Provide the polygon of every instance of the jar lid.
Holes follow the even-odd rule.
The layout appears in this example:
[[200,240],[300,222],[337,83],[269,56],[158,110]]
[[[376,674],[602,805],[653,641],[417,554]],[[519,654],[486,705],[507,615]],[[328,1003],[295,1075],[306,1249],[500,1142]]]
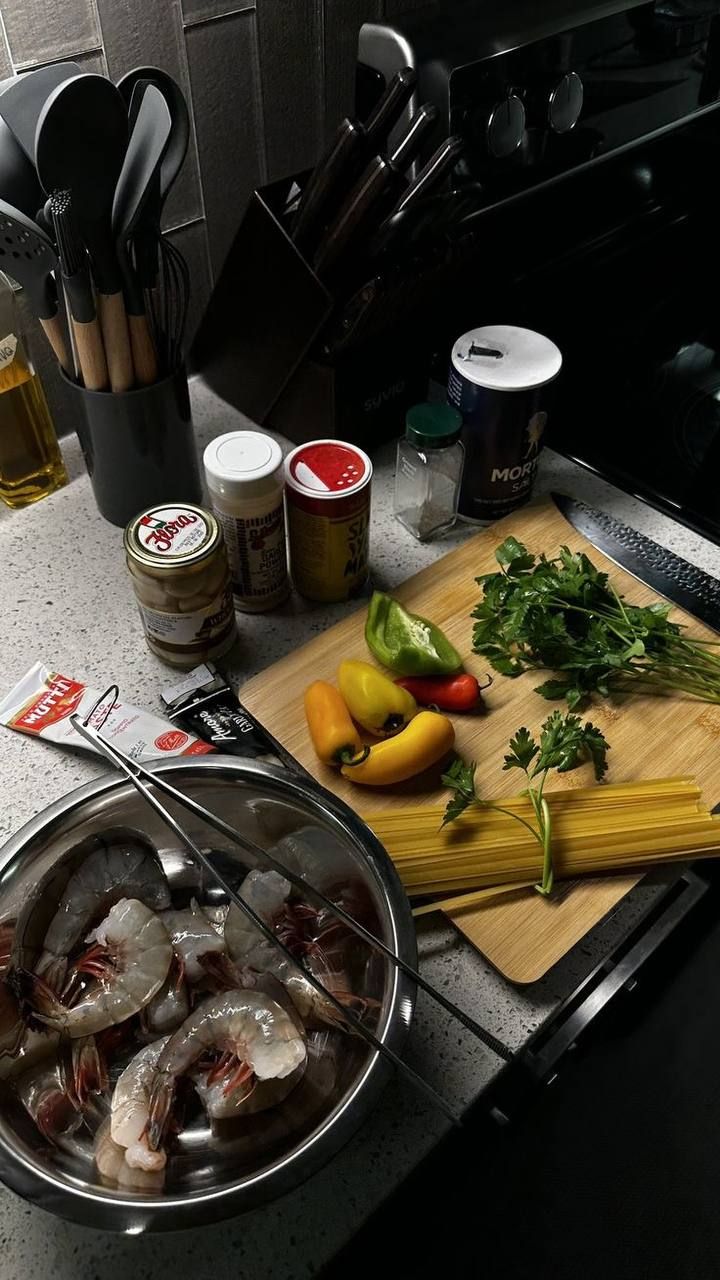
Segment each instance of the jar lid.
[[268,486],[262,482],[273,476],[282,465],[282,452],[280,446],[270,437],[258,431],[250,430],[240,430],[221,435],[211,442],[204,451],[203,460],[209,486],[218,490],[225,496],[248,498],[253,496],[254,491],[265,492]]
[[462,429],[463,421],[461,413],[451,405],[439,403],[423,403],[411,407],[406,413],[406,438],[415,445],[421,448],[430,449],[446,447],[458,440]]
[[357,491],[369,483],[372,476],[372,463],[366,453],[355,446],[342,441],[330,439],[323,439],[300,445],[288,455],[285,461],[285,481],[295,490],[319,498],[336,499]]
[[562,353],[551,340],[533,330],[507,325],[475,328],[459,338],[452,348],[452,365],[459,374],[470,382],[488,389],[502,391],[523,391],[542,386],[556,377],[562,365]]
[[168,504],[151,508],[134,518],[125,529],[124,544],[127,555],[139,564],[154,568],[165,567],[170,570],[196,563],[215,551],[221,539],[218,523],[210,512],[191,504]]

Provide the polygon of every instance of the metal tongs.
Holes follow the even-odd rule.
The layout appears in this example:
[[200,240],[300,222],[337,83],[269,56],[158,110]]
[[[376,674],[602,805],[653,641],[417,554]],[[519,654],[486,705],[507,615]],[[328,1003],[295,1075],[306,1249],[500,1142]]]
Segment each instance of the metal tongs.
[[[75,730],[111,762],[132,784],[145,800],[179,839],[191,855],[262,934],[296,967],[302,971],[308,982],[332,1004],[351,1028],[399,1071],[416,1088],[422,1092],[455,1124],[461,1123],[457,1114],[430,1084],[375,1035],[354,1012],[344,1006],[303,963],[285,945],[245,899],[229,884],[213,862],[149,788],[147,782],[196,816],[260,862],[270,867],[322,905],[373,948],[381,953],[505,1062],[511,1059],[511,1052],[502,1042],[449,1000],[382,941],[341,907],[263,848],[247,838],[217,815],[168,782],[161,774],[151,771],[101,736],[100,730],[112,709],[119,690],[114,686],[105,693],[84,720],[76,713],[69,718]],[[112,702],[100,718],[98,728],[89,727],[90,719],[98,720],[97,709],[112,694]]]

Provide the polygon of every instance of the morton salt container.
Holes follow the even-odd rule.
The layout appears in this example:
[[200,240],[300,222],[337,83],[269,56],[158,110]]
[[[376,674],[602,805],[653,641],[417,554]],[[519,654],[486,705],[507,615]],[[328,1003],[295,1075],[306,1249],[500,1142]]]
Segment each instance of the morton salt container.
[[541,389],[558,375],[563,360],[560,351],[551,340],[531,330],[502,325],[477,328],[459,337],[452,349],[447,400],[462,413],[465,463],[458,507],[459,518],[478,523],[490,523],[526,502],[531,492],[548,414],[541,408]]
[[292,451],[285,460],[286,497],[290,554],[291,574],[296,589],[309,599],[325,602],[335,602],[347,599],[362,588],[368,576],[368,549],[372,464],[368,456],[356,446],[336,440],[324,439],[304,444]]

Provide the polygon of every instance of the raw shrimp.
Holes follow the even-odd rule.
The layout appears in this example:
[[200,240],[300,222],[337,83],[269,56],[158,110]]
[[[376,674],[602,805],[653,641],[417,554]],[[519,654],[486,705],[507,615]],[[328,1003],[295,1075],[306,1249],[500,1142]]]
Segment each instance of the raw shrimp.
[[253,1073],[258,1081],[287,1077],[306,1060],[305,1041],[294,1020],[277,1004],[263,993],[244,990],[232,990],[223,994],[213,995],[200,1004],[182,1026],[170,1038],[159,1058],[150,1103],[149,1146],[156,1151],[161,1144],[173,1104],[178,1077],[188,1073],[204,1054],[220,1052],[224,1069],[233,1061],[236,1067],[226,1083],[229,1090],[243,1086]]
[[75,1038],[91,1035],[138,1013],[152,998],[166,979],[173,956],[172,944],[160,919],[143,903],[135,899],[123,899],[112,907],[106,919],[86,940],[94,945],[76,962],[75,971],[97,979],[72,1007],[67,1008],[38,975],[17,969],[13,975],[16,988],[37,1019]]
[[166,980],[152,999],[141,1011],[141,1025],[145,1038],[152,1040],[172,1032],[183,1023],[190,1011],[190,999],[188,990],[175,955]]
[[155,1078],[157,1062],[169,1038],[165,1036],[142,1049],[131,1061],[119,1077],[113,1093],[111,1108],[111,1135],[113,1142],[123,1149],[125,1161],[131,1168],[154,1171],[164,1168],[167,1159],[163,1150],[150,1150],[146,1138],[149,1116],[149,1104],[151,1089]]
[[[240,897],[250,905],[266,924],[271,925],[282,909],[291,891],[290,882],[273,870],[265,871],[255,869],[250,871],[243,881],[238,891]],[[262,935],[253,922],[234,903],[229,909],[226,919],[224,935],[227,949],[232,959],[243,961],[248,952],[262,939]]]
[[[243,965],[234,964],[226,958],[215,964],[213,956],[208,964],[208,975],[221,986],[230,987],[233,983],[251,990],[260,985],[264,977],[270,975],[282,984],[302,1020],[347,1029],[348,1025],[340,1012],[326,996],[315,988],[300,967],[285,957],[275,945],[268,940],[262,938],[246,956]],[[333,972],[326,967],[321,956],[304,956],[304,963],[341,1004],[362,1014],[373,1002],[352,994],[349,988],[347,975]]]
[[75,1132],[82,1125],[82,1109],[75,1094],[64,1063],[58,1059],[26,1073],[14,1085],[19,1098],[41,1134],[49,1141],[54,1142],[61,1136]]
[[39,1065],[27,1067],[14,1084],[17,1094],[43,1136],[52,1141],[76,1131],[82,1123],[84,1111],[91,1095],[104,1092],[108,1084],[104,1062],[92,1036],[86,1039],[70,1041],[70,1049],[61,1045],[59,1055],[50,1062],[46,1060]]
[[191,983],[199,982],[206,974],[199,957],[209,952],[225,952],[225,942],[222,935],[208,919],[194,899],[189,909],[162,911],[160,917],[171,939],[176,955],[180,962],[184,977]]
[[110,1120],[106,1120],[101,1126],[96,1135],[95,1142],[95,1161],[100,1177],[107,1183],[117,1189],[149,1192],[162,1190],[165,1176],[164,1169],[149,1171],[131,1167],[125,1159],[125,1149],[112,1140]]
[[212,1070],[198,1070],[191,1072],[191,1077],[206,1114],[212,1120],[229,1120],[267,1110],[282,1103],[300,1082],[305,1072],[304,1061],[289,1076],[258,1082],[247,1090],[233,1088],[234,1067],[229,1067],[217,1079]]
[[104,918],[113,904],[124,898],[137,899],[155,912],[167,909],[171,903],[169,887],[161,866],[151,845],[134,836],[118,833],[114,836],[92,837],[87,843],[88,852],[67,883],[45,937],[44,950],[34,969],[55,992],[63,987],[68,964],[68,955],[94,923]]

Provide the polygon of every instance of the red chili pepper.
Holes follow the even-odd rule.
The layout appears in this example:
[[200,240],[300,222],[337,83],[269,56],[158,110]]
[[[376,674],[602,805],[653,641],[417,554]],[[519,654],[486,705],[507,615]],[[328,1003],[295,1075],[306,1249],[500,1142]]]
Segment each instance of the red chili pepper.
[[418,703],[423,706],[434,706],[442,710],[459,712],[472,710],[477,706],[480,699],[481,687],[475,677],[467,673],[440,677],[405,677],[396,679],[396,683],[412,693]]

